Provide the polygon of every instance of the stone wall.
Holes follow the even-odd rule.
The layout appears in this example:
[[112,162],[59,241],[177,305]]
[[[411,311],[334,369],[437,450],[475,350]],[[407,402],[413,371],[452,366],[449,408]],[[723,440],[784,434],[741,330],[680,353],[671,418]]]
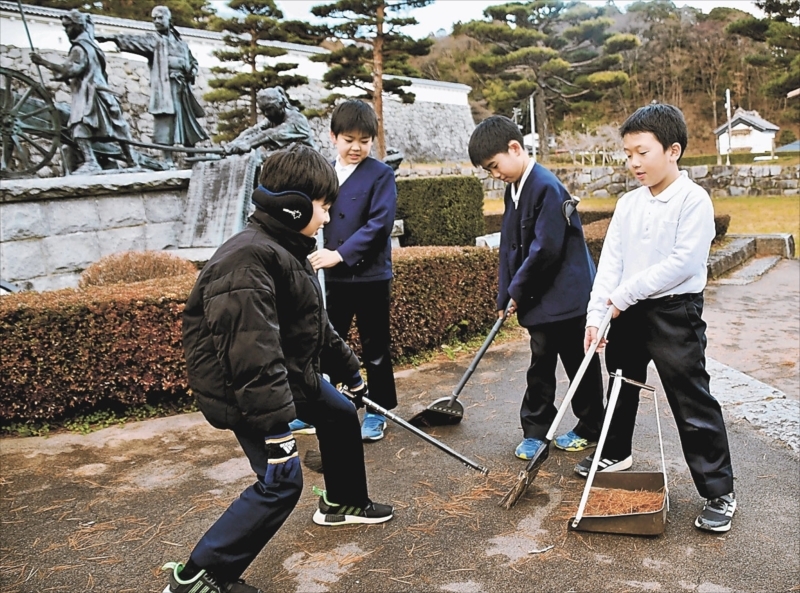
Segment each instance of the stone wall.
[[0,278],[12,282],[25,289],[48,290],[76,286],[80,272],[103,256],[127,250],[162,250],[176,247],[178,234],[183,226],[185,196],[191,170],[29,180],[3,180],[0,195]]
[[[735,165],[731,166],[693,166],[685,169],[690,178],[703,187],[713,198],[749,196],[800,196],[800,165]],[[625,167],[548,167],[574,195],[581,198],[591,197],[596,198],[620,197],[640,185]],[[503,199],[505,183],[494,179],[484,170],[469,166],[401,166],[397,173],[398,177],[416,177],[450,175],[470,175],[478,177],[482,181],[485,197],[491,199]]]
[[[387,95],[384,100],[384,114],[387,145],[399,148],[408,162],[460,162],[467,159],[467,146],[474,124],[469,106],[421,101],[406,105]],[[120,100],[134,139],[148,142],[153,129],[153,118],[147,111],[150,96],[149,69],[146,62],[127,58],[122,54],[107,52],[106,56],[109,87],[120,94]],[[200,121],[212,136],[215,132],[219,112],[229,108],[206,103],[201,96],[210,89],[207,81],[215,76],[207,69],[201,67],[193,92],[206,111],[206,118]],[[0,45],[0,66],[19,71],[38,81],[38,73],[29,58],[30,50]],[[301,101],[306,108],[323,108],[321,99],[330,94],[320,81],[311,80],[308,85],[287,90],[292,98]],[[317,136],[319,149],[332,155],[329,134],[329,117],[312,119],[311,124]],[[47,87],[57,101],[70,103],[70,94],[67,84],[52,81],[52,72],[42,67],[42,73]],[[40,53],[47,59],[58,62],[65,61],[66,53],[55,50],[44,50]],[[51,172],[44,170],[40,176],[49,176]]]

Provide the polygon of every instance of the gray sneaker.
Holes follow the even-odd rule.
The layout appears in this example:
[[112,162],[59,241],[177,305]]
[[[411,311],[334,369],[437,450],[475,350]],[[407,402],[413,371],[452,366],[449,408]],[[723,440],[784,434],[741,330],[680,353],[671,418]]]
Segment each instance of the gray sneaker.
[[180,579],[180,574],[184,567],[182,563],[168,562],[161,569],[169,572],[169,583],[162,593],[211,593],[263,593],[260,589],[248,585],[241,579],[234,582],[228,582],[224,583],[215,579],[207,570],[202,570],[192,578],[186,580]]
[[715,498],[706,500],[702,511],[695,521],[695,526],[699,529],[706,531],[717,532],[726,532],[730,530],[733,516],[737,505],[734,492]]

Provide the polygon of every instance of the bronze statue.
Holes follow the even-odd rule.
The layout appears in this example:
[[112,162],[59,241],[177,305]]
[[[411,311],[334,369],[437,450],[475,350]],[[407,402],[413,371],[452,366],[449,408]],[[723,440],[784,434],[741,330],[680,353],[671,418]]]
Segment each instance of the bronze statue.
[[130,140],[130,131],[115,93],[109,89],[105,70],[106,62],[104,53],[94,40],[91,16],[72,10],[60,19],[72,45],[67,60],[60,64],[48,61],[35,52],[30,54],[31,61],[54,72],[54,80],[69,82],[71,90],[71,102],[68,125],[72,137],[79,149],[84,163],[73,174],[95,174],[102,170],[92,148],[92,140],[114,140],[118,141],[128,166],[134,166],[135,162],[126,140]]
[[[147,58],[150,68],[150,79],[151,93],[149,111],[154,116],[154,128],[153,141],[159,144],[191,147],[201,141],[208,139],[208,135],[197,120],[206,115],[191,91],[198,69],[198,63],[176,29],[171,24],[171,11],[165,6],[155,6],[151,12],[156,33],[141,35],[127,35],[97,36],[97,42],[113,41],[121,51],[142,55]],[[173,167],[171,152],[165,151],[165,162]]]
[[285,92],[282,87],[273,87],[259,91],[257,95],[257,104],[266,119],[242,132],[238,137],[225,146],[225,151],[229,154],[242,154],[262,146],[266,151],[274,151],[285,147],[292,143],[296,142],[316,148],[313,138],[313,133],[306,118],[298,109],[291,105]]

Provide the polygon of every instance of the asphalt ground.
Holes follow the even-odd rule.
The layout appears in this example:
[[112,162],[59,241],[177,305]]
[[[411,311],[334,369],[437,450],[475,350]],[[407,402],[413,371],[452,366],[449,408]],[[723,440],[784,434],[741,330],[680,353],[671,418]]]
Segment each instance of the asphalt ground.
[[[365,446],[371,497],[396,506],[396,518],[378,526],[319,527],[310,520],[317,502],[310,485],[324,486],[321,475],[304,469],[305,487],[299,506],[244,576],[267,592],[354,592],[447,591],[459,593],[553,591],[639,591],[708,593],[800,590],[800,458],[788,446],[726,411],[739,506],[728,534],[703,534],[692,525],[703,504],[694,488],[680,450],[677,433],[655,372],[647,380],[657,388],[670,493],[665,532],[656,538],[567,531],[567,520],[575,514],[584,483],[572,470],[585,453],[554,452],[527,493],[511,511],[498,507],[499,498],[512,486],[523,463],[512,454],[522,435],[517,414],[529,355],[527,340],[518,339],[492,346],[460,397],[467,410],[462,424],[426,430],[450,446],[491,469],[485,477],[393,424],[382,441]],[[46,438],[0,439],[0,589],[3,593],[65,591],[162,592],[167,578],[158,568],[168,560],[185,561],[195,542],[238,493],[253,481],[253,474],[231,433],[210,428],[199,413],[110,427],[89,435],[59,434]],[[786,260],[751,286],[710,286],[706,308],[709,327],[709,354],[740,370],[745,366],[764,383],[779,385],[796,400],[798,328],[787,321],[797,317],[799,262]],[[398,373],[399,415],[407,419],[438,397],[449,395],[472,357],[464,355]],[[634,471],[661,471],[653,397],[643,396],[634,441]],[[315,436],[298,437],[301,454],[316,447]],[[562,371],[558,399],[567,391],[567,380]],[[568,413],[561,430],[570,429],[574,420]]]

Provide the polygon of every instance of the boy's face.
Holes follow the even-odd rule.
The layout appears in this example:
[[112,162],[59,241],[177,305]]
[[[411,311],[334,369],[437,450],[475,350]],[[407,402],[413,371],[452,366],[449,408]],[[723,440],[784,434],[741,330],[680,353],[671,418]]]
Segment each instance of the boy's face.
[[509,143],[507,152],[499,153],[482,162],[481,166],[495,178],[507,183],[516,183],[520,180],[528,165],[530,157],[525,149],[516,141],[512,139]]
[[336,135],[331,131],[331,140],[335,147],[340,161],[344,164],[349,165],[359,163],[368,157],[372,147],[373,141],[372,137],[364,133],[355,131],[353,132],[347,132]]
[[681,153],[680,144],[675,142],[666,151],[652,132],[636,132],[627,134],[623,137],[623,146],[627,159],[627,165],[642,185],[650,188],[653,195],[657,195],[675,180],[679,174],[677,163]]
[[315,236],[319,229],[330,221],[329,211],[331,204],[326,204],[323,199],[312,200],[313,210],[311,219],[305,228],[303,228],[300,232],[307,237],[311,237]]

